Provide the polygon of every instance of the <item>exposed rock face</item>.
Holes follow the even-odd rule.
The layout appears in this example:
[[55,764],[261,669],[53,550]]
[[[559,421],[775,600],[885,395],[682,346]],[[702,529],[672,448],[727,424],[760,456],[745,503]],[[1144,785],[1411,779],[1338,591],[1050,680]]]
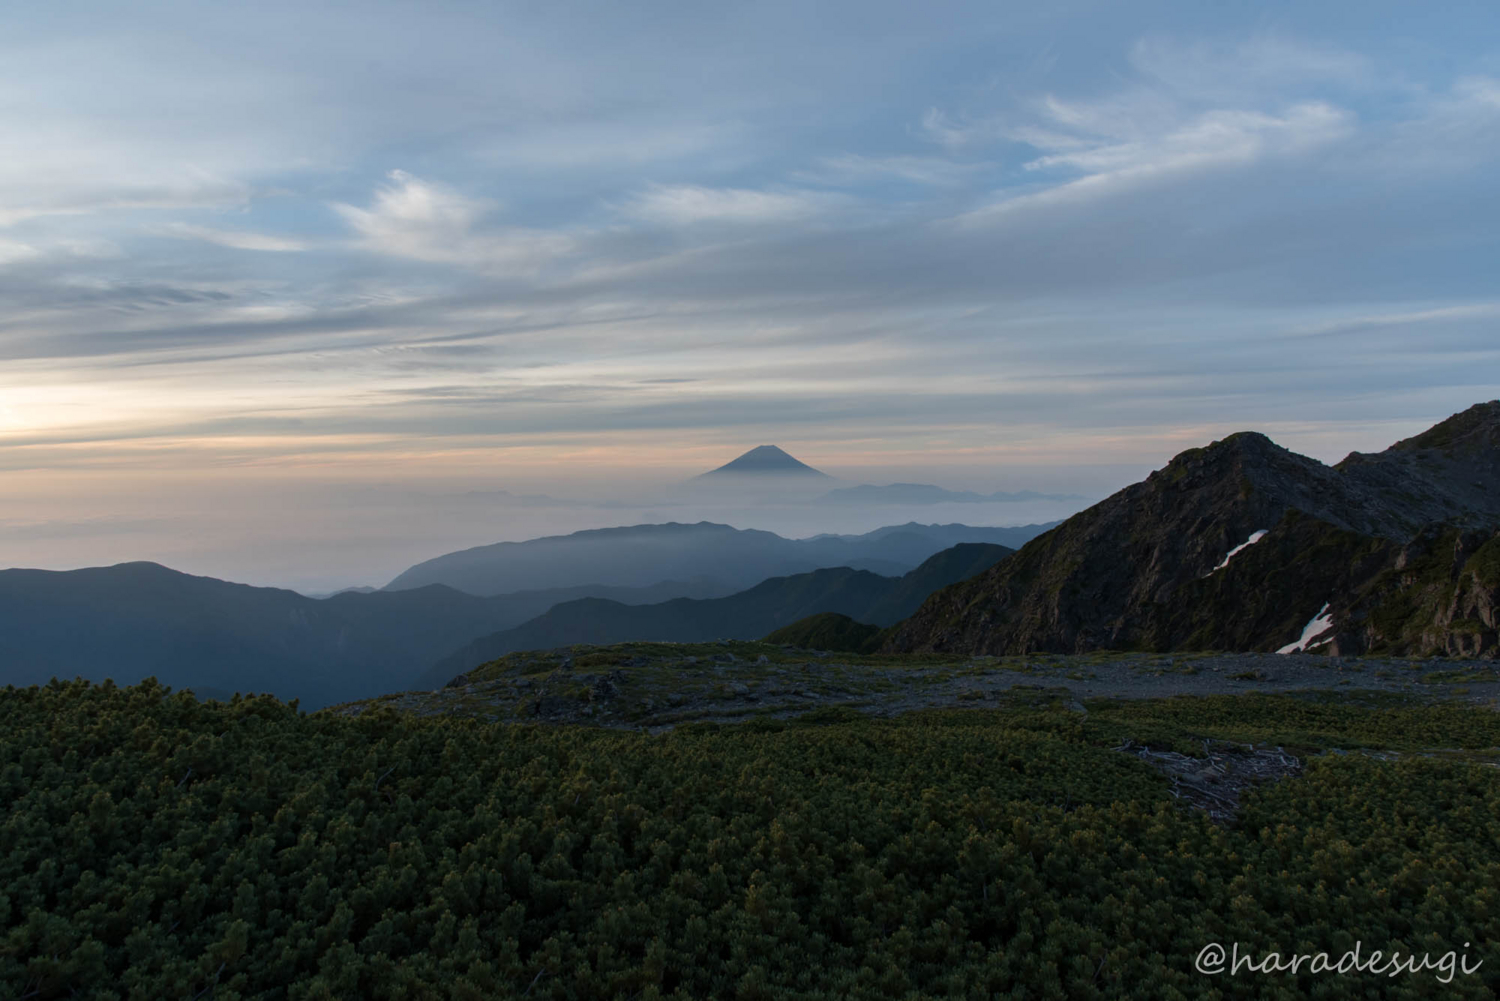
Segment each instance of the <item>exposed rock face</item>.
[[1395,553],[1391,561],[1348,598],[1336,620],[1340,626],[1330,646],[1330,653],[1397,653],[1438,654],[1456,657],[1493,657],[1497,655],[1497,606],[1500,602],[1500,532],[1436,525],[1426,528]]
[[1274,651],[1293,640],[1326,603],[1335,626],[1311,644],[1331,652],[1495,654],[1496,569],[1500,555],[1500,401],[1476,406],[1377,455],[1353,454],[1333,468],[1281,448],[1259,433],[1242,433],[1178,455],[1165,467],[1042,535],[983,574],[938,592],[887,637],[885,650],[1004,654],[1034,651],[1077,652],[1099,649]]

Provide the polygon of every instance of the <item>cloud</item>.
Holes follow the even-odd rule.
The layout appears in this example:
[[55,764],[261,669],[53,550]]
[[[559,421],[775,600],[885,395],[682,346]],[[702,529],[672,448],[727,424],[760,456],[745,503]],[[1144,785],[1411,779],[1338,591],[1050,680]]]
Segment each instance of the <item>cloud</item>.
[[[142,116],[111,136],[64,186],[34,189],[0,245],[0,383],[133,387],[147,401],[194,398],[179,417],[142,418],[89,391],[88,429],[207,442],[248,440],[286,458],[342,435],[380,437],[370,452],[428,451],[647,428],[638,441],[778,436],[805,425],[836,439],[986,441],[1031,423],[1042,429],[1182,422],[1222,405],[1239,420],[1295,404],[1306,414],[1398,389],[1401,380],[1436,386],[1476,377],[1482,315],[1448,324],[1448,312],[1484,295],[1492,182],[1448,170],[1436,186],[1427,163],[1488,163],[1500,101],[1496,82],[1454,56],[1460,77],[1396,86],[1385,61],[1289,38],[1103,41],[1076,26],[1052,59],[1013,65],[935,36],[919,61],[881,66],[892,87],[821,92],[775,63],[750,61],[717,126],[714,105],[665,71],[648,86],[567,59],[562,89],[529,96],[520,72],[494,101],[484,47],[467,48],[460,69],[426,51],[385,81],[354,67],[369,39],[354,31],[324,64],[304,61],[293,78],[333,104],[270,132],[264,103],[253,136],[277,141],[255,153],[196,113],[188,129],[164,112],[159,152]],[[1320,344],[1287,361],[1279,334],[1387,312],[1412,318],[1357,359]],[[1458,329],[1418,367],[1391,364],[1397,336],[1417,345],[1437,324]],[[119,247],[123,256],[54,262],[65,239]],[[42,178],[89,137],[82,127],[27,177]],[[1069,67],[1069,50],[1101,55],[1086,73]],[[422,167],[382,175],[396,149]],[[245,209],[234,217],[202,213],[219,198]],[[335,116],[337,142],[304,144]],[[282,80],[252,58],[235,72]],[[267,252],[228,256],[186,241]],[[38,456],[54,428],[33,427]],[[819,53],[816,37],[796,41],[804,56]],[[1350,385],[1324,387],[1333,365]]]
[[944,187],[972,181],[976,173],[994,168],[989,162],[959,162],[939,157],[910,155],[874,156],[844,154],[821,158],[815,169],[798,173],[800,178],[822,184],[857,183],[886,179],[894,179],[927,186]]
[[1500,80],[1486,76],[1473,76],[1460,79],[1453,88],[1453,93],[1461,104],[1479,108],[1489,109],[1492,113],[1500,111]]
[[167,225],[163,231],[170,235],[186,239],[200,240],[232,249],[273,252],[294,252],[308,249],[305,241],[259,233],[224,230],[178,222]]
[[85,260],[90,259],[100,260],[118,258],[122,253],[119,247],[110,241],[98,238],[55,236],[44,236],[30,241],[24,241],[0,237],[0,267],[12,264],[27,264],[38,265],[59,259]]
[[1363,169],[1381,174],[1383,180],[1431,183],[1434,178],[1475,171],[1493,172],[1500,149],[1500,79],[1485,75],[1471,75],[1456,79],[1449,87],[1416,95],[1406,103],[1412,114],[1394,123],[1390,131],[1367,144],[1359,153]]
[[1500,319],[1500,302],[1491,301],[1457,304],[1421,309],[1392,311],[1373,314],[1341,317],[1334,320],[1318,322],[1287,331],[1285,336],[1290,339],[1366,333],[1384,328],[1407,327],[1425,332],[1432,338],[1435,325],[1480,321],[1489,327],[1489,321]]
[[988,204],[963,215],[963,222],[991,224],[1022,209],[1058,210],[1214,172],[1240,171],[1293,162],[1361,138],[1361,121],[1353,108],[1377,92],[1406,99],[1411,90],[1379,75],[1367,57],[1340,48],[1259,32],[1246,38],[1178,40],[1153,35],[1137,40],[1129,51],[1129,70],[1089,97],[1053,91],[1034,97],[1016,96],[1004,107],[953,113],[931,108],[922,118],[923,131],[952,150],[1001,140],[1033,151],[1021,159],[1022,176],[994,190]]
[[1005,131],[1001,118],[991,117],[975,119],[955,117],[933,106],[923,113],[918,130],[923,137],[942,146],[952,154],[976,145],[990,142],[1004,135]]
[[817,215],[831,206],[834,200],[827,196],[803,191],[775,191],[704,187],[692,185],[656,185],[635,195],[621,206],[622,214],[651,223],[679,226],[708,222],[750,224],[795,221]]
[[333,207],[359,236],[358,247],[376,253],[425,261],[454,264],[478,271],[511,274],[535,274],[576,247],[576,241],[571,236],[553,231],[517,228],[479,229],[480,222],[496,208],[492,201],[467,197],[443,185],[426,182],[398,169],[388,173],[390,183],[376,192],[374,204],[367,209],[336,202]]
[[1260,161],[1277,158],[1293,158],[1352,137],[1358,125],[1352,112],[1319,100],[1294,103],[1278,112],[1231,108],[1188,113],[1160,95],[1134,92],[1094,101],[1066,101],[1051,95],[1036,104],[1037,121],[1009,128],[1009,136],[1043,152],[1024,163],[1024,170],[1045,179],[1039,191],[1000,190],[994,203],[965,215],[963,223],[988,223],[1019,209],[1062,205],[1119,194],[1143,186],[1210,171],[1248,167]]
[[80,168],[94,158],[107,161],[100,151],[78,154],[78,162],[59,162],[54,156],[68,156],[73,152],[66,147],[52,155],[17,158],[9,170],[0,168],[0,227],[11,227],[30,220],[62,216],[93,216],[148,211],[244,207],[253,194],[253,188],[245,183],[175,166],[154,167],[138,165],[127,171],[110,171],[104,162],[91,172]]
[[369,241],[380,243],[400,244],[405,241],[425,241],[437,237],[463,238],[477,220],[493,208],[492,202],[466,198],[447,188],[422,181],[401,170],[392,170],[388,176],[391,183],[376,192],[374,207],[368,210],[346,205],[334,205],[338,212]]
[[17,261],[21,261],[41,256],[41,252],[34,246],[14,240],[0,238],[0,266]]
[[[1253,111],[1223,110],[1209,112],[1157,134],[1125,139],[1118,134],[1102,136],[1090,144],[1082,135],[1067,150],[1042,156],[1024,164],[1027,170],[1071,168],[1088,175],[1147,176],[1250,162],[1265,155],[1297,152],[1350,135],[1353,129],[1351,114],[1322,102],[1307,102],[1291,106],[1281,116]],[[1054,101],[1054,116],[1060,121],[1067,120],[1062,112],[1074,109]]]
[[487,143],[476,154],[491,164],[535,170],[575,170],[596,169],[619,170],[622,165],[633,167],[670,161],[681,161],[734,144],[742,140],[743,127],[723,122],[701,123],[659,122],[631,118],[616,120],[591,120],[547,125]]

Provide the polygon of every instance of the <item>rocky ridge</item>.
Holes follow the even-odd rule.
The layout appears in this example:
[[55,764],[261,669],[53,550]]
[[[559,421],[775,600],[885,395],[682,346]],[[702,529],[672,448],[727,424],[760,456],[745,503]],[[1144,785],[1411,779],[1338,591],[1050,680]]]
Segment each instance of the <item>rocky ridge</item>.
[[1258,433],[1246,432],[1179,454],[1167,466],[1045,533],[983,574],[940,591],[885,639],[886,652],[1004,654],[1049,651],[1213,649],[1270,652],[1292,646],[1321,614],[1329,619],[1307,642],[1328,653],[1448,654],[1491,657],[1497,654],[1495,605],[1500,594],[1500,400],[1478,405],[1378,454],[1354,454],[1332,467],[1284,449]]

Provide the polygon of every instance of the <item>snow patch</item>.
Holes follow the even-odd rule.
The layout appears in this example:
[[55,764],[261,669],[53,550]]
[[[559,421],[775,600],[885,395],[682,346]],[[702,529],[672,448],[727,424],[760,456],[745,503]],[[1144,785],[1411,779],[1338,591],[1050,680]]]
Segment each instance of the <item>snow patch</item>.
[[1329,604],[1325,602],[1321,609],[1305,626],[1299,639],[1280,648],[1275,652],[1282,654],[1304,652],[1329,642],[1334,638],[1331,636],[1314,642],[1315,638],[1330,629],[1333,624],[1332,616],[1328,614]]
[[1268,534],[1268,530],[1258,530],[1250,534],[1247,540],[1231,549],[1220,563],[1209,572],[1212,573],[1226,566],[1235,555],[1249,546],[1258,542]]

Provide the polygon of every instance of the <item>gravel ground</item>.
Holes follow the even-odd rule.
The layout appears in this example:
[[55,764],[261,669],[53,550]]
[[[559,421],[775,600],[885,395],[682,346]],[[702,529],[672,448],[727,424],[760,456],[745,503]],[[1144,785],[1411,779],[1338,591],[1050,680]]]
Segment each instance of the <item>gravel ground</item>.
[[329,712],[356,713],[380,704],[425,716],[451,714],[499,722],[555,722],[662,731],[689,721],[728,722],[752,716],[788,717],[824,706],[849,706],[874,715],[892,715],[921,709],[983,705],[1038,690],[1079,703],[1094,698],[1135,699],[1259,692],[1335,692],[1357,701],[1363,693],[1405,696],[1415,701],[1460,699],[1495,708],[1500,705],[1500,665],[1494,661],[1420,660],[1401,658],[1342,658],[1308,654],[1048,654],[1006,658],[864,657],[789,649],[754,643],[723,642],[716,644],[634,644],[509,655],[433,692],[406,692],[332,708]]

